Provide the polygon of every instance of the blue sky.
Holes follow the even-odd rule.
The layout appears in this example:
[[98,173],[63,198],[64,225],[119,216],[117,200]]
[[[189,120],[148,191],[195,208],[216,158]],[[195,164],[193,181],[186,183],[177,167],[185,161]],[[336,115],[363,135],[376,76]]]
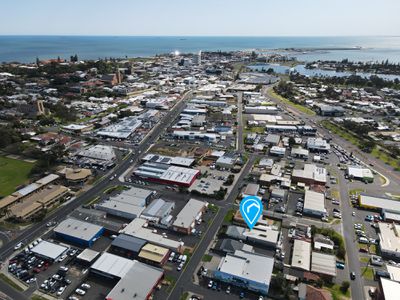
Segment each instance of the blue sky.
[[112,1],[98,0],[0,0],[1,15],[0,22],[0,35],[148,35],[206,35],[281,36],[311,36],[378,35],[400,35],[400,0],[203,0],[199,1],[189,0],[116,0]]

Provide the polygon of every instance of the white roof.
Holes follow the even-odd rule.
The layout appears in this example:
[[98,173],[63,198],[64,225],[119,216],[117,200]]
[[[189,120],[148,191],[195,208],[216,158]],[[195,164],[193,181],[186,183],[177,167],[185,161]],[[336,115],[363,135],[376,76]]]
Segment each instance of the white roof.
[[236,250],[234,255],[228,254],[221,261],[217,269],[221,272],[256,282],[267,285],[270,283],[274,260],[272,257],[265,256],[261,255],[240,250]]
[[132,260],[116,255],[110,253],[104,252],[96,261],[92,266],[91,269],[102,272],[102,273],[110,275],[121,278],[125,276],[126,274],[132,267],[134,263]]
[[132,221],[123,229],[119,232],[142,239],[154,244],[165,247],[174,251],[178,250],[182,244],[180,242],[166,238],[159,234],[153,233],[151,229],[143,227],[147,224],[147,220],[137,218]]
[[388,300],[397,300],[399,295],[400,285],[400,283],[383,277],[380,278],[381,282],[381,286],[382,288],[381,290],[383,295],[383,299]]
[[303,170],[295,169],[293,171],[291,176],[296,177],[308,179],[312,179],[318,182],[326,182],[326,178],[327,174],[326,169],[322,167],[319,167],[313,164],[305,164]]
[[387,270],[390,275],[391,279],[395,281],[400,282],[400,267],[395,266],[388,264],[386,264],[386,266]]
[[76,258],[84,261],[91,262],[99,255],[99,252],[93,250],[88,248],[85,248]]
[[361,194],[360,197],[360,204],[363,206],[367,206],[380,208],[387,211],[400,213],[400,201],[391,200],[386,198],[370,196]]
[[134,260],[133,265],[128,271],[109,293],[105,299],[128,300],[146,300],[163,275],[163,270],[145,264],[138,261]]
[[336,276],[336,259],[334,255],[327,254],[316,252],[312,252],[312,258],[311,271],[317,273],[324,274],[332,276]]
[[371,170],[369,168],[365,168],[357,166],[348,166],[348,175],[355,178],[372,178],[374,177]]
[[325,197],[323,193],[320,193],[309,190],[305,190],[304,205],[304,210],[309,210],[321,212],[323,213],[326,212],[325,205]]
[[311,250],[311,243],[301,240],[297,240],[297,238],[294,242],[292,258],[292,262],[291,266],[297,268],[302,269],[308,271],[310,270]]
[[32,248],[32,252],[38,255],[56,260],[59,257],[66,251],[68,250],[68,248],[64,246],[46,241],[41,241],[39,244]]
[[96,145],[92,147],[83,151],[79,152],[79,155],[85,157],[102,160],[109,160],[107,161],[113,160],[116,156],[114,150],[112,146],[102,145]]
[[80,239],[87,241],[91,240],[95,236],[96,236],[103,227],[90,223],[79,220],[73,218],[69,218],[64,220],[55,228],[54,227],[54,232],[57,233],[62,234]]
[[132,219],[136,217],[139,217],[141,214],[145,209],[146,208],[142,206],[138,206],[129,203],[111,200],[109,200],[95,206],[97,209],[105,211],[110,214],[118,216],[127,216],[127,214],[130,214]]
[[59,175],[54,174],[50,174],[46,176],[35,182],[42,185],[44,185],[48,184],[58,179],[59,177]]
[[203,209],[207,204],[206,202],[194,199],[190,199],[186,205],[184,207],[179,213],[176,218],[176,219],[173,224],[173,226],[181,227],[183,228],[187,228],[191,227],[197,216],[199,216],[201,212]]
[[380,247],[382,251],[386,251],[400,253],[400,225],[396,224],[387,223],[379,222],[378,224],[380,233],[379,234],[380,243]]

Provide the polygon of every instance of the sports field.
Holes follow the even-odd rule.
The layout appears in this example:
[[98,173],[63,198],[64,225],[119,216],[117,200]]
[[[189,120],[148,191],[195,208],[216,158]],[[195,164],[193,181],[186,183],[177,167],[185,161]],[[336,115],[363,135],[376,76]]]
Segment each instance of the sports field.
[[23,161],[9,158],[0,155],[0,197],[3,197],[13,193],[18,186],[28,181],[29,174],[34,165],[35,164]]

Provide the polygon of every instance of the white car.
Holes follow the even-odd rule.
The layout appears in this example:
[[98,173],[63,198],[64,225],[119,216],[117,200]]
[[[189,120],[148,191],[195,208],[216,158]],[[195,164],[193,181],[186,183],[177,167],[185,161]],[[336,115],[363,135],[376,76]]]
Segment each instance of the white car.
[[19,250],[23,245],[22,241],[21,243],[20,241],[19,243],[15,245],[14,250]]
[[78,295],[82,296],[86,294],[86,291],[83,290],[78,288],[78,289],[75,290],[75,291]]
[[91,288],[91,286],[89,284],[85,283],[84,282],[81,286],[81,288],[87,290]]
[[64,291],[65,291],[65,287],[63,286],[59,288],[56,294],[57,296],[61,296]]

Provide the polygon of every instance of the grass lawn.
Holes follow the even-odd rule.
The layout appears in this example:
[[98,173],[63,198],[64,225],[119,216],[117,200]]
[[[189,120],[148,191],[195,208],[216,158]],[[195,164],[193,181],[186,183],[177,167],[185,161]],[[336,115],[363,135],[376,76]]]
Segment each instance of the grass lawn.
[[332,189],[331,194],[332,197],[336,199],[340,199],[340,195],[338,190],[336,189]]
[[338,126],[330,122],[325,120],[320,123],[327,129],[338,135],[351,143],[356,146],[360,146],[361,142],[358,138],[347,131],[344,130]]
[[208,254],[204,254],[202,258],[202,261],[205,262],[210,262],[211,261],[213,256]]
[[7,196],[15,191],[16,187],[25,183],[28,181],[30,172],[34,165],[35,164],[23,161],[9,158],[0,155],[0,196]]
[[170,275],[165,275],[164,280],[169,283],[169,285],[166,292],[171,293],[174,287],[176,282],[176,278]]
[[31,300],[48,300],[48,299],[39,295],[32,295]]
[[344,292],[340,289],[340,285],[336,284],[329,288],[326,288],[331,292],[333,300],[339,300],[346,299],[350,299],[350,289],[348,289],[346,293],[342,293]]
[[253,127],[249,127],[245,129],[245,132],[248,133],[256,133],[261,134],[265,133],[265,129],[264,127],[252,126]]
[[276,93],[271,88],[268,92],[269,95],[273,98],[279,99],[281,101],[291,106],[304,113],[308,115],[316,115],[316,113],[312,110],[300,104],[295,103],[281,96]]
[[20,291],[24,291],[21,287],[9,278],[4,274],[0,273],[0,279],[2,280],[16,290]]
[[230,223],[231,222],[232,222],[235,212],[235,210],[234,209],[230,209],[227,213],[224,218],[224,222]]
[[386,164],[396,169],[400,168],[400,160],[396,159],[392,157],[386,153],[382,151],[381,151],[376,147],[372,150],[371,154],[375,157],[381,160]]
[[370,257],[361,257],[360,260],[360,262],[364,263],[368,263],[370,259],[368,258]]
[[349,191],[349,196],[361,194],[359,193],[363,192],[365,191],[363,189],[353,189]]
[[365,277],[364,278],[369,280],[373,280],[374,276],[373,269],[369,267],[365,267],[361,268],[361,276]]
[[188,292],[185,292],[181,295],[180,300],[186,300],[188,298],[189,294]]
[[377,254],[377,248],[375,244],[370,244],[369,247],[369,253],[372,254]]

